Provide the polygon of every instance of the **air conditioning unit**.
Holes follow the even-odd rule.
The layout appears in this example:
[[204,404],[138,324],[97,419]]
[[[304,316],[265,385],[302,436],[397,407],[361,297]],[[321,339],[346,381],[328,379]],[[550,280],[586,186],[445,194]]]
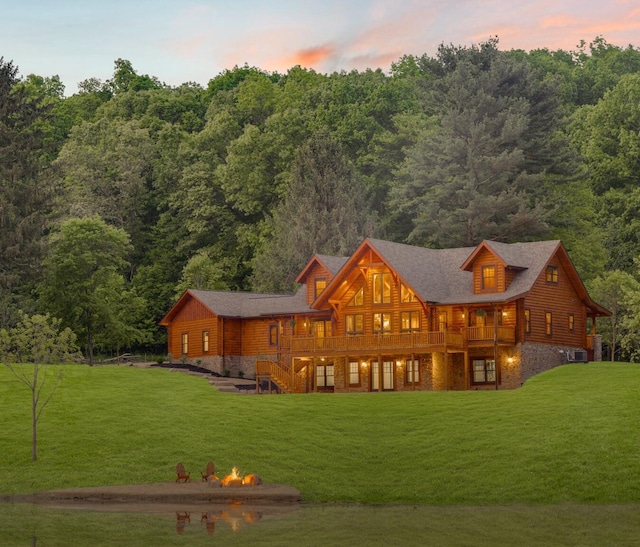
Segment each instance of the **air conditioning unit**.
[[589,362],[588,361],[587,351],[585,350],[576,350],[574,351],[573,360],[574,362],[585,363]]

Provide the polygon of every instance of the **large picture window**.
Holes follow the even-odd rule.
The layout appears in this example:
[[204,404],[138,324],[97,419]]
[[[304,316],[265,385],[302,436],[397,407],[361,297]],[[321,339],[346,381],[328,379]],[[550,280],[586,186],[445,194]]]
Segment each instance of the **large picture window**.
[[375,273],[372,278],[373,292],[373,304],[391,303],[391,277],[390,273]]
[[363,334],[364,332],[364,316],[361,314],[350,314],[345,316],[345,328],[346,334],[350,335]]
[[473,373],[473,384],[495,383],[496,379],[496,373],[495,360],[491,359],[475,359],[472,361]]

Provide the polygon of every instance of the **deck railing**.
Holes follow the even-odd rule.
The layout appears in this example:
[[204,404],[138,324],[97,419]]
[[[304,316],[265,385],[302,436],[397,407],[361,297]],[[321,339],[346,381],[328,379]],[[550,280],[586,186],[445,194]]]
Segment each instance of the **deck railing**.
[[317,337],[291,337],[289,346],[292,353],[341,352],[372,350],[397,350],[426,349],[430,347],[442,347],[447,346],[462,347],[464,343],[464,335],[459,333],[439,331],[439,332],[359,335],[347,336]]
[[[494,327],[470,327],[459,332],[441,331],[408,333],[318,337],[307,336],[301,337],[281,337],[280,349],[290,351],[294,354],[315,353],[321,352],[330,353],[343,353],[372,350],[423,350],[431,348],[464,348],[468,342],[494,342]],[[507,327],[498,327],[496,332],[497,336],[496,342],[507,343],[515,343],[515,329]]]

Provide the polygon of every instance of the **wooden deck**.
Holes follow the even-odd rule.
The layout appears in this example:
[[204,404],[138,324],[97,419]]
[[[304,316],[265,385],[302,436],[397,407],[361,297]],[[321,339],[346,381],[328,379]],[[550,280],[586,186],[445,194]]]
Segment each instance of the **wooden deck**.
[[515,329],[504,327],[471,327],[459,332],[450,332],[444,331],[390,334],[381,334],[346,336],[316,337],[282,337],[280,341],[280,350],[289,352],[293,355],[322,355],[353,354],[383,351],[410,351],[422,353],[432,351],[463,350],[470,346],[498,343],[503,344],[515,344]]

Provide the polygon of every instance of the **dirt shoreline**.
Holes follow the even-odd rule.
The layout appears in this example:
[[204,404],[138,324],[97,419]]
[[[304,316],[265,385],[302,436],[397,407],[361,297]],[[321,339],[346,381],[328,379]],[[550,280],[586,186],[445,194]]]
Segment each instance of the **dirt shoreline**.
[[74,488],[37,492],[29,494],[10,496],[4,500],[13,503],[27,503],[53,505],[68,505],[89,504],[93,505],[128,504],[188,504],[192,505],[213,504],[285,505],[301,503],[301,496],[298,490],[290,486],[277,484],[264,484],[256,486],[224,487],[214,486],[206,482],[198,482],[182,483],[168,482],[133,485]]

